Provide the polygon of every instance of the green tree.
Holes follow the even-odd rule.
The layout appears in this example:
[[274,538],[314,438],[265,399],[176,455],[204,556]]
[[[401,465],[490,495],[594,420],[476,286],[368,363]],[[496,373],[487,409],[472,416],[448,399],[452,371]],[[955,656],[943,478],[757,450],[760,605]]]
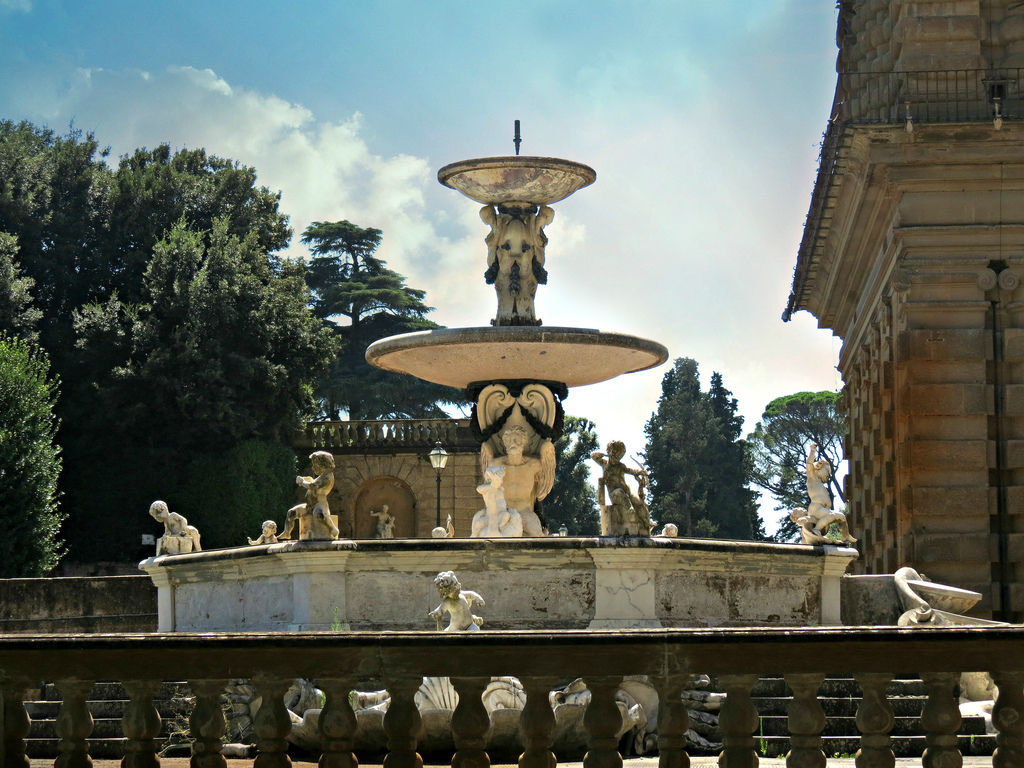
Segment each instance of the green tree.
[[553,489],[543,502],[549,529],[555,533],[564,524],[570,536],[591,536],[600,534],[600,517],[595,490],[590,481],[589,464],[590,454],[599,446],[594,424],[586,418],[565,416],[562,436],[555,441],[556,468]]
[[458,390],[375,368],[365,361],[365,349],[373,342],[392,335],[441,328],[424,317],[433,309],[424,303],[425,292],[407,286],[403,276],[387,267],[385,262],[374,255],[383,235],[379,229],[359,227],[347,221],[334,222],[313,222],[301,236],[313,254],[308,266],[307,281],[313,296],[313,311],[336,332],[342,341],[341,351],[316,388],[322,414],[329,418],[339,418],[343,412],[351,419],[393,418],[446,418],[440,404],[462,403],[464,399]]
[[57,505],[57,484],[61,466],[60,450],[54,442],[58,423],[52,410],[57,394],[57,382],[49,378],[49,364],[45,354],[26,341],[0,334],[0,519],[4,532],[0,539],[0,578],[43,577],[57,564],[64,552],[59,536],[63,516]]
[[0,331],[34,343],[38,341],[37,325],[43,313],[33,306],[31,292],[34,282],[31,278],[21,276],[19,264],[15,257],[17,253],[17,243],[15,237],[0,231]]
[[[840,406],[840,393],[824,391],[798,393],[778,398],[769,403],[761,419],[748,437],[752,458],[752,483],[769,492],[777,503],[776,510],[787,510],[807,505],[805,462],[810,442],[818,443],[819,457],[827,459],[834,470],[828,486],[831,496],[845,502],[841,487],[835,473],[843,459],[843,441],[846,431],[845,417]],[[796,524],[785,517],[773,538],[778,541],[793,541],[799,533]]]
[[738,438],[743,419],[736,414],[737,404],[716,372],[709,393],[701,390],[697,362],[691,359],[679,357],[663,379],[658,406],[645,428],[648,440],[645,452],[645,462],[650,473],[651,515],[661,523],[675,522],[684,536],[718,536],[741,539],[757,539],[762,535],[753,492],[747,489],[749,466],[745,446]]

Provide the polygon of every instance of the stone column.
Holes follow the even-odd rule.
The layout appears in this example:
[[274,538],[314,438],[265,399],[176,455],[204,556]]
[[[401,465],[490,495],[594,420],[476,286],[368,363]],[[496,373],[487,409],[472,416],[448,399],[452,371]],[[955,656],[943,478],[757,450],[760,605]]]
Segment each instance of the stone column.
[[226,731],[226,724],[221,704],[221,696],[227,684],[227,679],[191,680],[187,683],[195,696],[195,704],[189,719],[190,736],[193,740],[193,754],[190,762],[191,768],[225,768],[227,762],[222,754],[222,738]]
[[827,758],[821,748],[821,733],[826,724],[826,718],[818,697],[818,692],[824,680],[824,674],[790,674],[785,676],[785,680],[794,693],[788,709],[788,727],[791,734],[790,742],[791,748],[786,757],[787,768],[825,768]]
[[358,762],[352,750],[357,726],[357,720],[349,701],[349,694],[352,689],[351,680],[317,678],[317,684],[325,692],[326,702],[319,719],[319,728],[323,741],[323,751],[318,764],[319,768],[358,768]]
[[254,718],[254,730],[257,741],[258,752],[253,768],[291,768],[291,761],[287,753],[288,744],[287,737],[291,729],[291,720],[283,699],[293,680],[289,678],[258,677],[253,679],[257,691],[262,697],[262,704]]
[[722,733],[723,749],[719,758],[719,768],[757,768],[758,760],[753,734],[757,731],[759,724],[759,715],[751,700],[751,691],[759,681],[759,676],[754,674],[720,676],[719,681],[727,695],[719,714],[719,726]]
[[122,760],[122,768],[159,768],[155,738],[159,735],[161,726],[161,717],[153,701],[154,695],[161,684],[161,680],[126,680],[121,683],[129,695],[129,701],[121,720],[126,752]]
[[391,696],[391,702],[383,720],[383,728],[386,735],[388,752],[383,762],[383,768],[422,768],[423,764],[421,756],[417,753],[417,739],[423,724],[414,702],[414,696],[422,681],[421,678],[396,678],[384,680],[386,687]]
[[93,688],[93,681],[71,680],[56,681],[56,686],[62,698],[56,722],[56,730],[59,738],[58,745],[59,754],[54,764],[55,768],[90,768],[93,763],[88,753],[88,745],[86,740],[92,732],[94,720],[86,704],[86,698]]
[[527,696],[526,702],[520,718],[520,733],[524,750],[518,761],[519,768],[555,768],[557,760],[550,748],[553,744],[552,733],[555,723],[554,714],[549,702],[549,693],[557,684],[557,678],[537,677],[522,677],[521,681]]
[[1015,768],[1024,765],[1024,672],[1002,672],[991,674],[998,689],[998,694],[992,713],[992,721],[998,732],[996,739],[997,746],[992,759],[993,768]]
[[453,768],[489,768],[490,760],[486,750],[487,743],[486,736],[491,721],[482,701],[482,694],[489,681],[487,677],[452,677],[451,681],[460,699],[453,714],[451,725],[456,750],[451,763]]
[[583,764],[584,768],[622,768],[622,758],[618,751],[618,740],[617,735],[622,723],[621,715],[614,699],[615,694],[621,681],[621,677],[611,677],[600,676],[586,678],[586,682],[592,696],[584,717],[584,725],[588,733],[588,751],[584,757]]
[[857,673],[853,677],[862,690],[862,698],[856,714],[856,724],[861,733],[861,745],[856,755],[856,768],[895,768],[895,756],[892,750],[889,733],[895,723],[894,712],[886,697],[886,690],[893,677],[891,673]]
[[957,747],[957,731],[961,724],[961,717],[957,700],[953,693],[961,675],[957,673],[943,672],[941,673],[922,673],[921,677],[927,689],[928,697],[921,716],[921,722],[926,732],[926,748],[922,757],[923,768],[962,768],[962,756]]
[[24,697],[29,682],[22,680],[3,679],[0,671],[0,691],[2,695],[0,702],[0,714],[3,739],[0,749],[2,753],[4,768],[29,768],[30,761],[25,752],[26,748],[25,739],[31,730],[31,720],[24,706]]

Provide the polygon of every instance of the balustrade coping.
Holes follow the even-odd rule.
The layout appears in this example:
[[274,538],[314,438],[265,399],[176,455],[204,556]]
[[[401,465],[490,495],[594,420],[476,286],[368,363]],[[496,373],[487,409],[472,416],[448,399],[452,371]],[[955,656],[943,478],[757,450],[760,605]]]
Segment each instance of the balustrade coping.
[[44,634],[0,636],[0,679],[201,679],[244,678],[271,673],[282,677],[339,678],[361,681],[426,676],[467,677],[501,675],[532,676],[645,675],[664,677],[691,672],[718,675],[753,674],[770,677],[797,673],[911,673],[981,671],[995,672],[1024,671],[1024,625],[1000,627],[824,627],[602,630],[527,630],[457,633],[431,631],[220,633]]

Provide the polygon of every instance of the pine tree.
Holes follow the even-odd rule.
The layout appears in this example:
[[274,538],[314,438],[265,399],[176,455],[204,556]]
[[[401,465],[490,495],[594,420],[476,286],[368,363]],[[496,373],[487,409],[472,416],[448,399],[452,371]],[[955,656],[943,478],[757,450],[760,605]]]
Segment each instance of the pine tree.
[[314,313],[327,323],[341,340],[341,350],[325,375],[320,378],[317,389],[322,415],[338,419],[343,412],[351,419],[395,418],[447,418],[439,404],[461,403],[464,399],[458,390],[375,368],[365,361],[365,350],[373,342],[388,336],[442,327],[425,318],[432,309],[424,303],[425,291],[406,286],[403,275],[388,268],[385,262],[374,255],[383,235],[379,229],[359,227],[347,221],[334,222],[313,222],[301,237],[313,253],[306,279],[312,293]]

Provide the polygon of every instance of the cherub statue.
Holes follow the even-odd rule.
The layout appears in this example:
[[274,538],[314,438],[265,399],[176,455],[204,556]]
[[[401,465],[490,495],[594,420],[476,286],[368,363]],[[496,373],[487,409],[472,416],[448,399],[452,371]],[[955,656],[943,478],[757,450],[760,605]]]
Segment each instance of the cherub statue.
[[189,525],[186,517],[174,512],[170,512],[166,503],[160,500],[152,502],[148,513],[158,522],[164,524],[164,535],[158,538],[156,542],[156,557],[162,554],[173,555],[201,551],[200,538],[200,532],[193,526]]
[[492,205],[485,205],[480,212],[481,219],[492,228],[485,240],[488,248],[488,268],[485,273],[486,283],[495,285],[498,301],[498,315],[490,322],[496,326],[521,325],[540,325],[541,321],[536,318],[534,303],[537,285],[547,283],[547,273],[544,267],[547,238],[542,229],[553,220],[554,211],[546,205],[517,208],[501,207],[496,210]]
[[448,514],[445,526],[437,526],[431,531],[432,538],[453,538],[455,533],[451,514]]
[[370,511],[370,515],[376,517],[378,521],[376,529],[376,539],[390,539],[394,538],[393,531],[397,519],[389,513],[389,506],[385,503],[379,512]]
[[[598,502],[602,512],[602,536],[638,535],[649,536],[654,527],[645,498],[645,490],[648,484],[648,475],[645,470],[628,467],[621,460],[625,454],[625,445],[620,441],[610,441],[606,448],[606,452],[594,451],[590,458],[603,468],[603,474],[598,483]],[[625,480],[626,473],[638,478],[638,490],[635,495],[631,492]],[[605,503],[606,489],[609,502]]]
[[471,538],[523,537],[523,521],[519,512],[514,508],[508,507],[503,486],[507,473],[507,467],[497,465],[488,467],[484,473],[485,483],[477,487],[477,491],[484,498],[485,508],[474,515],[471,526]]
[[278,539],[277,534],[278,527],[274,520],[266,520],[262,525],[262,531],[260,536],[255,541],[251,537],[247,537],[249,545],[272,544],[277,543]]
[[505,500],[508,506],[518,511],[521,517],[525,536],[539,537],[548,535],[547,526],[537,512],[537,502],[547,496],[553,487],[555,470],[555,450],[551,439],[546,439],[540,444],[539,458],[523,454],[531,439],[525,428],[517,424],[506,426],[501,435],[502,444],[506,452],[505,456],[495,456],[489,441],[483,444],[481,450],[481,468],[485,473],[489,467],[502,466],[506,469],[503,482]]
[[812,441],[806,463],[806,482],[810,504],[806,509],[801,507],[792,510],[789,518],[800,526],[802,544],[836,544],[836,540],[826,537],[831,523],[836,523],[840,534],[839,544],[854,544],[857,540],[850,535],[845,514],[832,509],[832,501],[826,485],[831,475],[831,467],[827,459],[816,459],[818,445]]
[[333,488],[335,463],[333,455],[325,451],[317,451],[309,456],[316,477],[296,476],[296,484],[305,490],[305,503],[297,505],[288,510],[284,532],[277,538],[290,541],[292,532],[297,520],[304,519],[308,521],[307,531],[303,533],[300,524],[300,539],[312,540],[325,539],[333,540],[339,538],[339,530],[331,515],[327,498]]
[[[463,589],[454,572],[447,571],[437,574],[434,583],[442,599],[440,604],[427,616],[436,620],[438,631],[452,632],[467,631],[478,631],[483,622],[482,618],[471,613],[473,602],[485,607],[485,601],[478,593]],[[446,611],[450,616],[450,624],[442,630],[443,616]]]

